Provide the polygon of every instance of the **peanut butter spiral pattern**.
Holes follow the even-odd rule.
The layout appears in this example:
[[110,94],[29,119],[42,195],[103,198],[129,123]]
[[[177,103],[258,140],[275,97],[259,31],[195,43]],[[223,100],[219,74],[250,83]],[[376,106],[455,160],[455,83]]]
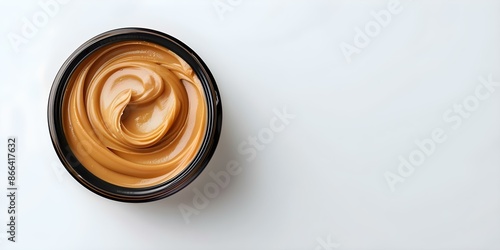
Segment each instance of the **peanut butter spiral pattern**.
[[64,99],[63,124],[68,143],[78,159],[88,170],[98,177],[113,184],[126,187],[146,187],[161,183],[179,174],[194,158],[200,148],[206,129],[206,103],[203,89],[199,80],[189,65],[177,55],[169,50],[153,43],[138,41],[130,41],[109,45],[94,52],[80,64],[70,78]]

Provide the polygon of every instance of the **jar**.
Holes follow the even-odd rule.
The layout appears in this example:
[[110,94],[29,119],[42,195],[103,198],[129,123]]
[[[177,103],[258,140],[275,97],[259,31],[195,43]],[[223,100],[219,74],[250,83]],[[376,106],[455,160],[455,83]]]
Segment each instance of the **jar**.
[[109,199],[126,202],[146,202],[165,198],[184,188],[198,176],[208,164],[217,146],[222,127],[222,106],[218,89],[214,78],[206,65],[198,55],[185,44],[171,36],[155,30],[140,28],[121,28],[100,34],[81,45],[64,63],[56,76],[51,89],[48,104],[48,126],[54,148],[63,165],[74,179],[92,192]]

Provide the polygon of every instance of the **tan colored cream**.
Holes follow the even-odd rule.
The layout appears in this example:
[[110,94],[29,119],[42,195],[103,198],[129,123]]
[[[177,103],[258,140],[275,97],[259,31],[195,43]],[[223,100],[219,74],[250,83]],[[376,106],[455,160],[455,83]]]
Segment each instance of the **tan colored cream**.
[[77,158],[91,173],[108,182],[119,186],[136,188],[153,186],[173,178],[188,166],[200,149],[207,125],[207,106],[203,89],[199,80],[189,65],[177,55],[164,47],[152,43],[140,41],[128,41],[109,45],[94,52],[77,67],[70,79],[64,96],[63,125],[68,143]]

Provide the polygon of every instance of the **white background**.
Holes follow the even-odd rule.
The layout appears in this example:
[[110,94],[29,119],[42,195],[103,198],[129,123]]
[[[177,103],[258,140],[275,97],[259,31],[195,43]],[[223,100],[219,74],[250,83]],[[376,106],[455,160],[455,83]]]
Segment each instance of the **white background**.
[[[117,1],[73,1],[63,4],[37,30],[36,34],[17,46],[8,41],[9,34],[22,35],[23,18],[31,20],[45,11],[37,1],[2,1],[0,11],[0,152],[6,151],[6,136],[18,136],[19,192],[18,243],[12,244],[6,240],[7,200],[5,195],[0,195],[0,249],[360,249],[430,249],[500,249],[500,91],[493,93],[456,129],[442,117],[452,107],[473,95],[481,77],[500,81],[500,1],[401,1],[401,11],[348,62],[341,49],[341,43],[353,44],[356,26],[362,29],[375,18],[369,13],[388,9],[388,1],[285,0],[281,1],[249,0]],[[182,191],[161,201],[143,204],[119,203],[99,197],[78,184],[64,169],[54,152],[47,129],[46,108],[51,84],[62,63],[78,46],[93,36],[111,29],[130,26],[152,28],[174,36],[187,44],[203,58],[216,78],[222,97],[224,113],[223,130],[218,148],[210,164],[198,179]],[[413,141],[430,138],[432,131],[441,128],[448,138],[392,192],[384,176],[389,171],[398,174],[399,156],[407,158],[418,148]],[[197,214],[185,219],[178,208],[181,203],[193,207],[194,190],[214,182],[208,173],[220,171],[233,159],[244,169]],[[237,150],[240,144],[269,126],[274,109],[285,109],[297,117],[252,159]],[[0,168],[0,189],[6,189],[6,167]],[[215,8],[214,2],[230,8],[223,12]],[[0,166],[6,166],[5,152],[0,154]],[[330,248],[321,245],[330,241]]]

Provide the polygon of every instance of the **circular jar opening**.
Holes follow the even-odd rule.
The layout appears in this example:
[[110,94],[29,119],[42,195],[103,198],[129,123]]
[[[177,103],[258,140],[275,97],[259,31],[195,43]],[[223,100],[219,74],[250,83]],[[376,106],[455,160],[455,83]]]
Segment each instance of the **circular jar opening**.
[[56,152],[64,166],[74,178],[84,186],[95,193],[110,199],[127,202],[145,202],[161,199],[171,195],[185,187],[201,173],[210,160],[215,150],[220,136],[222,121],[222,108],[216,83],[207,66],[195,52],[178,40],[161,32],[140,28],[123,28],[106,32],[91,39],[78,48],[65,62],[56,76],[50,93],[48,107],[48,122],[50,135]]

